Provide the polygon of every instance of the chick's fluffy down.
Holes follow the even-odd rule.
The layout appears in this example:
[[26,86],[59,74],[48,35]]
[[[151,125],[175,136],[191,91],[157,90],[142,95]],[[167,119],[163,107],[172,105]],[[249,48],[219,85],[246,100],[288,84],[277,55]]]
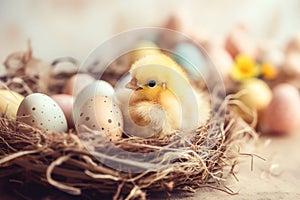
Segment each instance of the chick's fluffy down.
[[[191,86],[185,73],[180,66],[167,56],[163,54],[156,54],[147,56],[135,62],[131,67],[130,72],[133,82],[139,89],[135,90],[122,89],[116,92],[116,99],[122,110],[125,122],[124,126],[126,134],[142,137],[162,137],[166,135],[171,134],[178,130],[190,131],[202,125],[209,119],[210,111],[210,105],[208,95],[202,91],[196,90]],[[149,80],[153,80],[157,83],[155,87],[146,86]]]
[[[118,91],[115,95],[115,98],[117,103],[120,107],[122,111],[124,119],[124,131],[127,135],[131,136],[146,137],[144,138],[155,137],[163,137],[170,134],[174,133],[176,131],[186,129],[182,126],[189,127],[189,130],[195,129],[201,126],[206,124],[210,117],[210,110],[211,112],[209,97],[207,93],[200,91],[195,93],[197,100],[197,105],[191,103],[186,105],[185,107],[188,106],[188,110],[192,109],[198,113],[198,122],[196,126],[194,126],[194,123],[190,123],[191,120],[194,121],[193,116],[185,115],[187,116],[182,116],[182,107],[178,101],[173,99],[168,98],[165,104],[153,104],[153,102],[147,101],[137,101],[134,106],[130,106],[130,98],[134,92],[126,89]],[[195,109],[196,106],[199,109]]]

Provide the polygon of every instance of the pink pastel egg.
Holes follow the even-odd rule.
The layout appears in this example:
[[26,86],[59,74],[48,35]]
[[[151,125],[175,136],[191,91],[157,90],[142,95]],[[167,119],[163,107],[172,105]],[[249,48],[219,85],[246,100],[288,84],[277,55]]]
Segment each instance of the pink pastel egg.
[[[186,34],[188,33],[190,28],[189,23],[190,20],[188,19],[190,18],[189,14],[180,12],[178,12],[169,16],[163,25],[163,29],[164,28],[180,32]],[[158,37],[158,42],[160,47],[167,48],[171,48],[181,41],[182,41],[183,37],[179,34],[170,34],[170,32],[168,31],[164,31],[162,30]]]
[[273,90],[273,97],[270,103],[267,108],[263,111],[262,116],[261,126],[263,131],[278,135],[285,135],[289,134],[298,130],[300,121],[300,100],[299,93],[296,87],[285,83],[283,83],[276,86]]
[[209,49],[208,53],[213,63],[222,76],[222,77],[226,83],[229,78],[229,72],[231,68],[233,65],[233,60],[232,58],[227,51],[220,46],[214,46]]
[[62,93],[70,95],[77,96],[83,88],[84,88],[91,83],[95,81],[95,79],[91,76],[87,74],[75,74],[67,81],[63,89]]
[[185,13],[174,13],[168,18],[164,25],[164,27],[172,30],[179,31],[183,32],[187,30],[188,15]]
[[292,52],[296,52],[300,53],[300,32],[298,33],[297,33],[293,36],[292,37],[288,43],[287,44],[285,51],[287,53]]
[[70,95],[64,94],[55,94],[57,95],[52,95],[51,98],[59,105],[63,112],[67,120],[68,125],[70,128],[74,126],[74,123],[72,117],[72,112],[74,100],[74,97]]

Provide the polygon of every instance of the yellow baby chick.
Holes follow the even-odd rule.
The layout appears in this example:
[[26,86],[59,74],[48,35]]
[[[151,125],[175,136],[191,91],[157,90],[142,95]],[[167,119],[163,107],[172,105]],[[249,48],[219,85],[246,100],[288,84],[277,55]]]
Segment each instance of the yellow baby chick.
[[132,90],[128,93],[117,94],[117,98],[123,113],[125,122],[124,127],[125,131],[128,135],[132,135],[146,138],[151,137],[162,137],[171,133],[177,130],[191,130],[195,129],[200,125],[205,123],[209,119],[210,108],[208,98],[204,98],[203,93],[196,93],[189,83],[188,78],[182,68],[169,57],[161,53],[146,56],[140,59],[133,64],[129,72],[132,78],[130,82],[125,87]]
[[161,54],[161,53],[160,49],[156,46],[156,44],[150,41],[146,40],[140,40],[135,44],[134,49],[129,55],[130,55],[129,60],[130,58],[130,65],[131,65],[136,61],[148,55],[157,54]]

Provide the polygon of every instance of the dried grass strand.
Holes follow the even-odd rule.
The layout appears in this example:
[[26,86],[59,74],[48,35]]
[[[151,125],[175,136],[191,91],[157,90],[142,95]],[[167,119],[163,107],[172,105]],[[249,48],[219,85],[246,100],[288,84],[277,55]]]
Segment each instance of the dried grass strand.
[[39,152],[41,150],[30,150],[28,151],[23,151],[8,155],[7,156],[2,158],[1,160],[0,158],[0,165],[2,165],[3,164],[11,161],[18,158],[19,157],[25,156],[31,154]]
[[81,190],[77,188],[63,184],[57,181],[55,181],[52,177],[52,173],[55,167],[60,165],[64,162],[71,158],[72,155],[70,154],[65,156],[60,157],[54,161],[50,164],[46,171],[46,177],[49,184],[52,185],[57,188],[63,191],[72,195],[79,195],[81,194]]

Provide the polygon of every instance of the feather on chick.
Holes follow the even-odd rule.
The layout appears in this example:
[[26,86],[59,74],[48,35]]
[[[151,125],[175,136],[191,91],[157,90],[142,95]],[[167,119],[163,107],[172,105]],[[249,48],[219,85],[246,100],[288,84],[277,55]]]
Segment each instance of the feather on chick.
[[203,124],[208,120],[210,111],[209,101],[203,93],[195,91],[190,84],[187,75],[181,67],[169,57],[163,54],[147,55],[140,59],[133,64],[129,72],[132,78],[130,82],[125,86],[132,90],[120,91],[116,96],[123,113],[125,122],[124,126],[126,134],[142,137],[163,137],[178,130],[192,130]]

